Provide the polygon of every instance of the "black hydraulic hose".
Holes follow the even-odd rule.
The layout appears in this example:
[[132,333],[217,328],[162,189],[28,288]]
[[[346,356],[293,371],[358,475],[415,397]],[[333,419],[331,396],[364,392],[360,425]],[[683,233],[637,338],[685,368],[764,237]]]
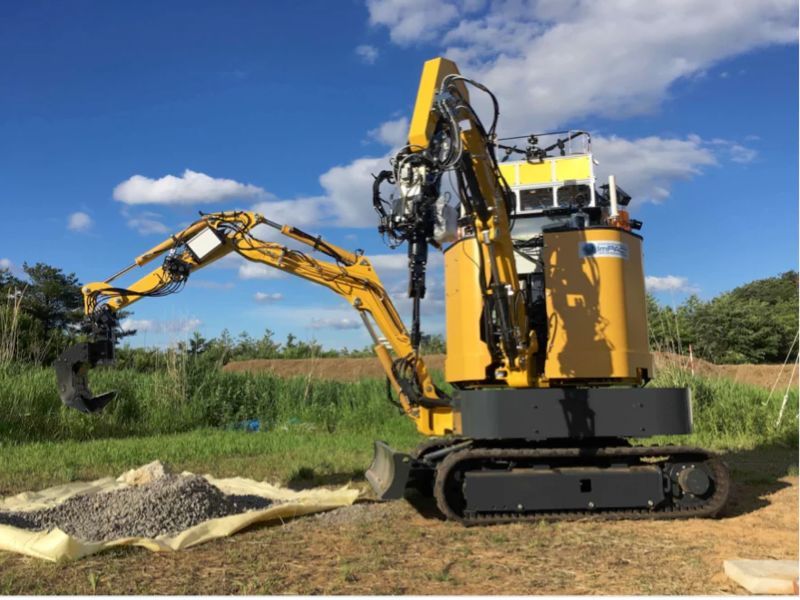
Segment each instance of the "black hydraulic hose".
[[380,187],[384,181],[388,181],[390,183],[394,183],[394,175],[392,171],[387,170],[383,170],[376,176],[375,176],[372,187],[373,197],[373,206],[382,219],[387,218],[388,216],[384,207],[384,201],[380,194]]

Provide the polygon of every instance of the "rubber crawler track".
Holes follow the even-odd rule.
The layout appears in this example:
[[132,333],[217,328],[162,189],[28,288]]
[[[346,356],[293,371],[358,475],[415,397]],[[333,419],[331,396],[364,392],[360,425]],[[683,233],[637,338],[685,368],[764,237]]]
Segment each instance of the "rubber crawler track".
[[538,520],[571,520],[591,518],[610,520],[633,519],[678,519],[715,516],[726,504],[730,490],[730,477],[728,468],[718,456],[698,448],[679,446],[663,446],[635,447],[619,446],[593,449],[588,459],[619,456],[626,457],[679,457],[683,455],[703,456],[705,464],[712,470],[715,489],[713,495],[704,503],[698,506],[669,506],[657,509],[628,509],[571,511],[554,511],[521,513],[509,512],[473,515],[462,515],[453,510],[447,496],[447,486],[449,478],[463,460],[488,459],[505,460],[543,458],[578,458],[587,456],[585,448],[538,448],[520,449],[498,448],[471,448],[451,453],[438,465],[434,485],[434,497],[441,512],[449,519],[467,525],[483,525]]

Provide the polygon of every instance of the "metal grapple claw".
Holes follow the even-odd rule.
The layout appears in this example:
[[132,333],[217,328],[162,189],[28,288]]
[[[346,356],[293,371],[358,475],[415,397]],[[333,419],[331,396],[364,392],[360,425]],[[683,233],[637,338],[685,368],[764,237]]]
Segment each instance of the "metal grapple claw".
[[117,396],[115,391],[93,396],[89,388],[87,374],[89,369],[99,362],[110,361],[113,357],[113,343],[107,339],[99,341],[78,343],[66,349],[58,358],[55,363],[55,367],[59,396],[65,405],[84,413],[93,413],[101,410]]

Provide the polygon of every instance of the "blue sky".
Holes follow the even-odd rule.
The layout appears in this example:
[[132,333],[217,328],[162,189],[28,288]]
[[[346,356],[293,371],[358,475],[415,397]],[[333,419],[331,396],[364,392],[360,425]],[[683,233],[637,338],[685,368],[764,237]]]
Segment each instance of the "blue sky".
[[[23,262],[42,261],[76,273],[82,282],[104,279],[203,211],[256,207],[268,217],[300,226],[342,245],[366,249],[404,310],[403,248],[391,255],[378,236],[369,202],[370,173],[385,168],[388,152],[402,141],[423,61],[442,53],[497,92],[501,103],[501,133],[512,135],[555,128],[581,128],[593,131],[597,159],[636,198],[632,216],[644,221],[645,266],[651,288],[665,302],[679,301],[692,290],[705,299],[747,281],[797,268],[797,88],[797,10],[794,2],[584,1],[370,0],[341,2],[4,2],[0,7],[0,194],[6,225],[0,248],[0,263],[19,272]],[[283,339],[288,332],[332,346],[362,347],[369,341],[354,312],[339,299],[306,283],[227,261],[196,274],[183,294],[135,304],[136,345],[166,344],[194,328],[211,337],[225,328],[258,336],[267,326]],[[441,333],[441,273],[434,261],[425,325]]]

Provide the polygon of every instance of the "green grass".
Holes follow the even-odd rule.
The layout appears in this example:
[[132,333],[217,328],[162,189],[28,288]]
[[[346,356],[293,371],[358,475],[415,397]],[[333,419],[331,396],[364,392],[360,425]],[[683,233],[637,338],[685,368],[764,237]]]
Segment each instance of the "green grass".
[[399,413],[386,399],[385,383],[379,380],[365,380],[351,383],[317,380],[304,377],[285,379],[266,373],[228,373],[213,369],[180,369],[172,372],[142,373],[131,370],[95,369],[90,376],[94,393],[117,389],[118,397],[102,413],[88,416],[62,406],[57,394],[55,377],[51,369],[18,367],[0,372],[0,443],[22,443],[38,441],[84,440],[184,432],[204,427],[225,428],[247,419],[258,419],[265,428],[270,429],[298,422],[311,423],[332,433],[341,428],[362,429],[378,427]]
[[395,448],[409,450],[419,443],[420,437],[409,420],[397,416],[380,428],[366,430],[342,429],[334,433],[304,423],[267,432],[226,431],[202,429],[184,433],[86,441],[37,442],[3,447],[0,451],[0,496],[28,489],[36,489],[73,480],[89,480],[104,476],[114,475],[157,459],[178,469],[221,476],[241,476],[260,480],[277,481],[303,487],[308,485],[341,484],[360,478],[371,461],[373,440],[383,439]]
[[776,392],[770,398],[768,389],[741,383],[725,378],[694,376],[687,371],[675,367],[660,370],[658,376],[650,385],[657,387],[689,387],[692,392],[692,404],[694,431],[693,435],[670,438],[662,438],[655,440],[684,444],[695,444],[716,449],[750,449],[760,446],[775,445],[798,448],[798,388],[790,390],[787,403],[780,425],[776,424],[784,394]]
[[[411,448],[419,439],[411,422],[386,401],[384,381],[370,379],[352,383],[314,380],[302,376],[286,380],[269,374],[226,373],[212,369],[194,371],[187,367],[168,373],[141,373],[131,370],[96,370],[91,374],[94,391],[119,390],[119,397],[104,413],[88,416],[64,408],[58,400],[53,372],[42,368],[18,368],[0,372],[0,480],[7,490],[37,487],[57,481],[88,478],[117,473],[157,458],[183,468],[258,477],[322,480],[339,474],[342,481],[368,466],[373,439],[384,439],[399,448]],[[727,380],[694,376],[677,369],[664,369],[652,384],[659,387],[692,387],[695,434],[654,441],[697,445],[718,450],[749,450],[768,447],[797,448],[798,393],[793,389],[780,427],[775,424],[783,394],[776,394],[768,401],[768,390]],[[260,419],[264,431],[253,434],[225,429],[244,419]]]
[[[301,377],[286,379],[267,373],[227,373],[212,369],[185,369],[174,372],[142,373],[131,370],[96,369],[92,374],[92,387],[97,393],[115,388],[120,394],[104,412],[89,417],[63,407],[57,397],[54,376],[49,368],[18,368],[0,372],[0,440],[5,443],[66,440],[81,440],[174,433],[205,427],[222,428],[246,419],[259,419],[267,429],[298,422],[310,423],[334,433],[338,428],[376,429],[397,415],[397,410],[387,402],[384,382],[376,379],[348,382],[323,381]],[[657,387],[691,387],[696,440],[735,447],[764,443],[797,444],[798,392],[792,389],[780,427],[775,426],[783,394],[775,393],[770,400],[768,390],[726,379],[694,376],[678,368],[661,369],[651,385]]]

